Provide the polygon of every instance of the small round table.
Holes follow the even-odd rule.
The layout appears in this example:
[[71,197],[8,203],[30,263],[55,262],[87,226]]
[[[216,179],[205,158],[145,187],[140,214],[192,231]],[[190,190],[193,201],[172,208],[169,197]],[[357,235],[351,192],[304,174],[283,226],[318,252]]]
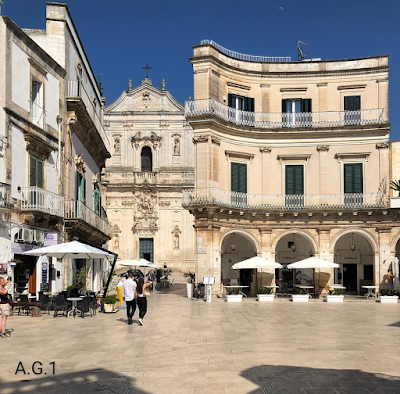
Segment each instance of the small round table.
[[66,301],[71,301],[72,303],[72,307],[71,311],[69,311],[67,316],[68,316],[72,313],[75,318],[77,313],[79,313],[80,316],[81,314],[81,313],[77,308],[77,302],[82,301],[83,298],[79,297],[70,297],[66,299],[68,300]]
[[363,288],[367,289],[368,291],[366,295],[366,299],[367,299],[371,296],[374,296],[372,297],[376,298],[376,294],[372,291],[380,288],[378,287],[380,286],[360,286]]

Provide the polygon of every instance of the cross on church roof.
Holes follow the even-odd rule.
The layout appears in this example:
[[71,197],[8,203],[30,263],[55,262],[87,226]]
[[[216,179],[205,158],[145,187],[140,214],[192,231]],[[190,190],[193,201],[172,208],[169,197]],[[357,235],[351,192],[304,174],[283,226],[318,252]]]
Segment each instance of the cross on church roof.
[[146,70],[146,78],[148,78],[148,70],[152,69],[153,68],[149,66],[147,62],[146,65],[142,68]]

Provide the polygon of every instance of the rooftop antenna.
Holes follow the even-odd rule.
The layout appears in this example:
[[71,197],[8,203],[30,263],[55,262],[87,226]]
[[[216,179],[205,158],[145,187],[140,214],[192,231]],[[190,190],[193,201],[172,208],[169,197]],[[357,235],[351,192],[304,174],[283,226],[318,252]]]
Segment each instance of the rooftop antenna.
[[310,43],[305,43],[299,40],[297,40],[298,56],[298,60],[301,61],[302,61],[308,58],[309,52],[308,52],[304,54],[303,49],[303,48],[309,44]]
[[100,95],[103,96],[103,87],[101,79],[102,74],[99,74],[98,81],[98,87],[100,91]]

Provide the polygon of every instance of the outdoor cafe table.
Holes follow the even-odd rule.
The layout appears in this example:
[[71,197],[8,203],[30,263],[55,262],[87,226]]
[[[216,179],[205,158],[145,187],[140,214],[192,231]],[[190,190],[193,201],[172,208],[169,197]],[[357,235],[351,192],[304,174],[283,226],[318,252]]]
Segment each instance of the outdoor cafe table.
[[332,289],[341,289],[345,290],[346,288],[346,287],[340,284],[335,284],[328,286]]
[[293,286],[303,289],[314,289],[314,286],[306,285],[296,284]]
[[66,301],[72,301],[72,307],[71,311],[68,312],[68,316],[72,313],[75,318],[76,314],[77,313],[81,314],[81,313],[77,308],[77,303],[78,301],[82,301],[84,299],[81,297],[70,297],[66,299],[68,300]]
[[366,295],[366,299],[367,299],[371,296],[374,296],[372,297],[376,298],[376,294],[372,291],[379,288],[379,286],[360,286],[363,288],[368,290],[368,291]]
[[249,286],[235,285],[225,285],[227,286],[223,286],[223,288],[238,288],[242,289],[245,288],[249,288]]
[[277,289],[280,287],[276,285],[263,285],[263,287],[273,289]]

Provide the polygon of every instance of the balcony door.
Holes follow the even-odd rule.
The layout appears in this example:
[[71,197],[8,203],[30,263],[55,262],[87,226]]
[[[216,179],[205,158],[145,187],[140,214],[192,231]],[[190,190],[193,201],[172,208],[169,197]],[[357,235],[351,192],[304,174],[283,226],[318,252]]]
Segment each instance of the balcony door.
[[359,96],[345,96],[344,99],[344,112],[345,110],[344,119],[345,125],[359,125],[361,122],[361,97]]
[[238,163],[232,162],[231,165],[231,202],[233,206],[238,207],[245,207],[247,204],[247,195],[246,197],[247,189],[247,165],[243,163]]
[[229,115],[230,120],[236,123],[250,126],[254,126],[254,98],[241,96],[230,94],[228,94],[228,106],[238,111],[233,111]]
[[362,207],[363,203],[363,163],[352,163],[350,164],[344,164],[344,203],[346,208],[355,208]]
[[283,99],[282,102],[282,117],[283,127],[312,127],[312,99]]
[[304,165],[286,165],[285,168],[285,206],[290,209],[300,208],[304,206]]
[[[30,154],[30,174],[29,185],[32,187],[37,187],[43,189],[43,179],[44,169],[43,160],[40,159]],[[30,189],[29,195],[29,199],[30,205],[35,206],[43,206],[44,202],[44,197],[43,192],[37,189]]]

